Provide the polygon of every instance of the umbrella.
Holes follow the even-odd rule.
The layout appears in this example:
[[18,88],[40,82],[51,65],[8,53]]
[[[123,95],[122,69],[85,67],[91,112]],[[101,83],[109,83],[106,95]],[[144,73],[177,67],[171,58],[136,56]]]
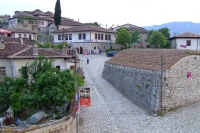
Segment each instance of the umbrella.
[[12,32],[7,30],[2,29],[0,29],[0,34],[10,34]]

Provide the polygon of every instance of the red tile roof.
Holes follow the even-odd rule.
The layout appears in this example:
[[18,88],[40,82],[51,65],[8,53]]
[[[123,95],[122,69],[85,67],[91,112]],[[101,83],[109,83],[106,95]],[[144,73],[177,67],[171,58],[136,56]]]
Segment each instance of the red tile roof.
[[[65,32],[80,32],[91,31],[102,32],[111,33],[115,33],[117,32],[109,29],[107,29],[97,26],[93,26],[85,25],[83,26],[78,26],[65,29]],[[63,33],[63,30],[56,30],[51,33]]]
[[112,58],[110,60],[106,61],[106,63],[115,64],[119,65],[132,67],[146,69],[156,70],[160,70],[161,68],[160,61],[161,63],[161,54],[163,57],[164,66],[163,64],[163,70],[169,69],[172,66],[179,60],[184,57],[190,55],[200,55],[200,53],[199,53],[195,51],[186,50],[168,49],[127,49],[118,53]]
[[59,25],[72,26],[82,26],[83,24],[79,22],[75,21],[71,19],[63,19],[65,20],[61,20],[61,24]]
[[8,42],[6,43],[11,42],[15,42],[24,44],[31,45],[30,39],[26,38],[14,38],[8,37],[5,37],[1,38],[0,39],[4,39],[3,40],[5,43]]
[[34,55],[33,54],[33,46],[21,44],[22,43],[5,43],[5,49],[0,49],[0,59],[33,59],[38,57],[39,56],[43,56],[42,55],[47,57],[62,58],[72,58],[72,56],[70,55],[66,55],[62,53],[57,52],[51,49],[38,48],[38,55],[36,56]]
[[169,38],[169,40],[171,40],[177,38],[200,38],[200,35],[199,34],[189,33],[191,32],[187,32],[179,35],[175,35],[174,37]]
[[11,31],[13,33],[25,33],[38,34],[36,32],[29,30],[28,30],[21,28],[11,28],[7,30]]

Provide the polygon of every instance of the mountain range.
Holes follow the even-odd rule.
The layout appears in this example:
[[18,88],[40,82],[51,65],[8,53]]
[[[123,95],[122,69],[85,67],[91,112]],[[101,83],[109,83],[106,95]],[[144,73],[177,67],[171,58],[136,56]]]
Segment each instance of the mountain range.
[[195,23],[187,21],[188,22],[171,22],[159,25],[147,26],[141,26],[147,30],[157,30],[161,28],[168,27],[166,28],[170,29],[170,32],[172,38],[174,35],[174,33],[179,34],[181,34],[186,32],[190,32],[196,34],[200,34],[200,23]]

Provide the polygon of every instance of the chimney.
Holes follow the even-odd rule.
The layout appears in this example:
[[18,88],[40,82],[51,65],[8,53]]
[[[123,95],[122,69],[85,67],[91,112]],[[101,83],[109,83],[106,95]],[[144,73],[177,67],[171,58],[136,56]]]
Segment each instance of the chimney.
[[67,55],[67,47],[65,46],[63,46],[62,51],[64,55]]
[[5,45],[4,44],[3,39],[1,39],[0,44],[0,49],[5,49]]
[[38,46],[35,44],[34,43],[33,50],[33,55],[38,55]]
[[175,38],[176,34],[174,31],[174,36]]

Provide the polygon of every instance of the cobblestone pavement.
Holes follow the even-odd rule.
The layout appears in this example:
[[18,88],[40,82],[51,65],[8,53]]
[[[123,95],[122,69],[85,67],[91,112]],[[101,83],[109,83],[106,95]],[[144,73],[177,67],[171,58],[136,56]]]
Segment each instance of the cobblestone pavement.
[[[86,86],[90,86],[91,92],[91,107],[81,107],[80,110],[79,132],[82,133],[200,133],[200,103],[194,104],[184,107],[175,110],[168,113],[163,116],[159,116],[155,117],[148,114],[125,97],[110,84],[102,78],[102,74],[104,62],[112,57],[106,57],[105,54],[97,55],[82,55],[78,56],[84,61],[80,61],[84,71],[86,79],[85,78]],[[88,56],[90,59],[90,63],[86,65],[86,57]]]

